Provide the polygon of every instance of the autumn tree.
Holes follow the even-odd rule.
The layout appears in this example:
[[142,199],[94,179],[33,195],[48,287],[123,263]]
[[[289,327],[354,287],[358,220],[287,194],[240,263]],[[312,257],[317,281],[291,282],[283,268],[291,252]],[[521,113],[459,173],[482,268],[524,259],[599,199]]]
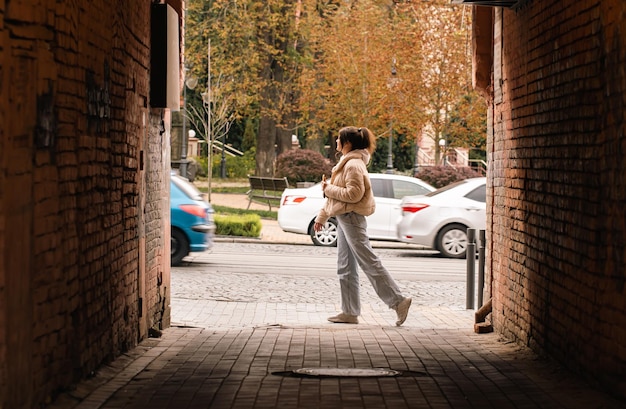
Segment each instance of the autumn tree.
[[450,119],[444,136],[451,147],[465,147],[469,148],[469,159],[475,159],[486,160],[486,155],[485,151],[486,147],[487,121],[487,103],[477,92],[473,91],[461,98],[451,112]]
[[[444,138],[446,128],[450,123],[450,112],[471,89],[470,75],[471,63],[469,52],[470,19],[461,6],[453,6],[444,0],[425,2],[360,0],[337,3],[323,3],[327,8],[319,12],[320,2],[316,6],[319,13],[309,13],[309,52],[301,79],[302,88],[308,90],[302,97],[300,107],[303,119],[313,133],[309,138],[321,137],[346,124],[369,126],[380,139],[388,137],[390,133],[418,138],[421,134],[433,139],[439,157],[439,140]],[[413,144],[405,145],[399,149],[412,149]]]
[[[375,132],[378,137],[384,137],[389,134],[391,125],[400,132],[415,130],[419,125],[419,114],[405,106],[418,87],[420,53],[415,52],[421,41],[421,33],[412,16],[404,12],[400,12],[393,1],[355,1],[327,5],[327,9],[309,12],[307,21],[309,25],[308,54],[301,78],[302,96],[299,104],[303,120],[307,125],[309,138],[327,135],[346,125],[367,126]],[[409,110],[412,115],[402,115]]]
[[[346,125],[368,126],[379,139],[379,146],[388,141],[393,141],[395,155],[411,155],[420,136],[432,138],[436,150],[440,139],[461,143],[476,121],[455,120],[453,114],[464,115],[464,97],[471,94],[469,46],[470,19],[462,6],[451,5],[448,0],[417,2],[393,0],[273,0],[264,1],[189,0],[185,53],[202,85],[206,83],[206,45],[210,37],[212,46],[212,75],[222,75],[224,92],[230,95],[235,119],[255,122],[258,128],[256,137],[257,161],[256,174],[266,176],[272,174],[275,155],[291,147],[291,134],[305,135],[306,147],[323,152],[326,142],[334,152],[334,136],[339,128]],[[478,100],[471,99],[470,104],[481,104]],[[393,162],[409,163],[410,159]]]
[[201,84],[207,84],[206,44],[211,40],[211,76],[217,73],[225,79],[224,92],[232,94],[234,117],[259,118],[256,146],[256,175],[271,177],[276,153],[275,146],[281,151],[289,148],[291,143],[291,131],[294,126],[295,78],[297,78],[299,60],[296,30],[296,18],[300,1],[278,0],[254,1],[215,0],[211,1],[189,0],[187,4],[186,33],[186,48],[185,53],[195,75],[202,79]]
[[470,19],[462,6],[452,6],[444,4],[440,1],[436,1],[430,4],[422,4],[420,20],[424,28],[424,40],[421,51],[424,57],[422,69],[422,83],[424,84],[421,104],[424,108],[426,119],[423,135],[432,139],[435,147],[435,157],[437,165],[441,162],[440,141],[445,139],[445,135],[450,122],[451,112],[471,90],[471,60],[469,34]]

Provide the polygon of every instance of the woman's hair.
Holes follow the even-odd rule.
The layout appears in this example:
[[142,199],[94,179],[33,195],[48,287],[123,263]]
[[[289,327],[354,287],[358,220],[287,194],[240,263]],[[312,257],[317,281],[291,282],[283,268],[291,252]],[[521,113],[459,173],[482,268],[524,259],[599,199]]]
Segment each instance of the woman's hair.
[[374,135],[368,128],[364,127],[356,128],[358,127],[348,126],[339,130],[339,140],[343,146],[347,142],[351,143],[352,150],[359,149],[365,149],[372,155],[376,147],[376,140]]

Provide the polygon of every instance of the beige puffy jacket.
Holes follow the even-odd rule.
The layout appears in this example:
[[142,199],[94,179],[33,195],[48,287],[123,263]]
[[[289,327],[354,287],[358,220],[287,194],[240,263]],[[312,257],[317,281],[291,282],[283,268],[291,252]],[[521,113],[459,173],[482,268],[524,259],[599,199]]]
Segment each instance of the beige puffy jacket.
[[371,215],[375,210],[375,203],[370,181],[366,165],[369,161],[370,157],[369,153],[363,149],[351,151],[342,157],[340,161],[333,169],[330,181],[327,185],[325,191],[326,201],[315,220],[316,223],[324,224],[330,217],[351,212],[367,216]]

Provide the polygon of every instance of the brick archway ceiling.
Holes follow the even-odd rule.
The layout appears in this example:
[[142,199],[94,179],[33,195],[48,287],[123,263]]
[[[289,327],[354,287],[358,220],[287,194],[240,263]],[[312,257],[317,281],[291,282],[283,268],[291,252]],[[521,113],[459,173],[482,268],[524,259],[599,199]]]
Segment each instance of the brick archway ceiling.
[[165,3],[169,4],[177,13],[180,17],[181,16],[183,15],[182,10],[183,7],[182,0],[165,0]]

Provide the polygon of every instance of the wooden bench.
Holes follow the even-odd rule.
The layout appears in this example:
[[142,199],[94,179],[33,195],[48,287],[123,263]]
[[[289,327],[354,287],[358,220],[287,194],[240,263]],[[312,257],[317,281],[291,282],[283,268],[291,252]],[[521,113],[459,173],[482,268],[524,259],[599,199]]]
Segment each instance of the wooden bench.
[[274,178],[254,176],[248,176],[250,185],[250,189],[247,193],[249,200],[247,209],[249,209],[250,205],[254,199],[261,200],[267,203],[271,212],[272,207],[271,200],[280,200],[283,190],[290,187],[289,186],[287,178]]

